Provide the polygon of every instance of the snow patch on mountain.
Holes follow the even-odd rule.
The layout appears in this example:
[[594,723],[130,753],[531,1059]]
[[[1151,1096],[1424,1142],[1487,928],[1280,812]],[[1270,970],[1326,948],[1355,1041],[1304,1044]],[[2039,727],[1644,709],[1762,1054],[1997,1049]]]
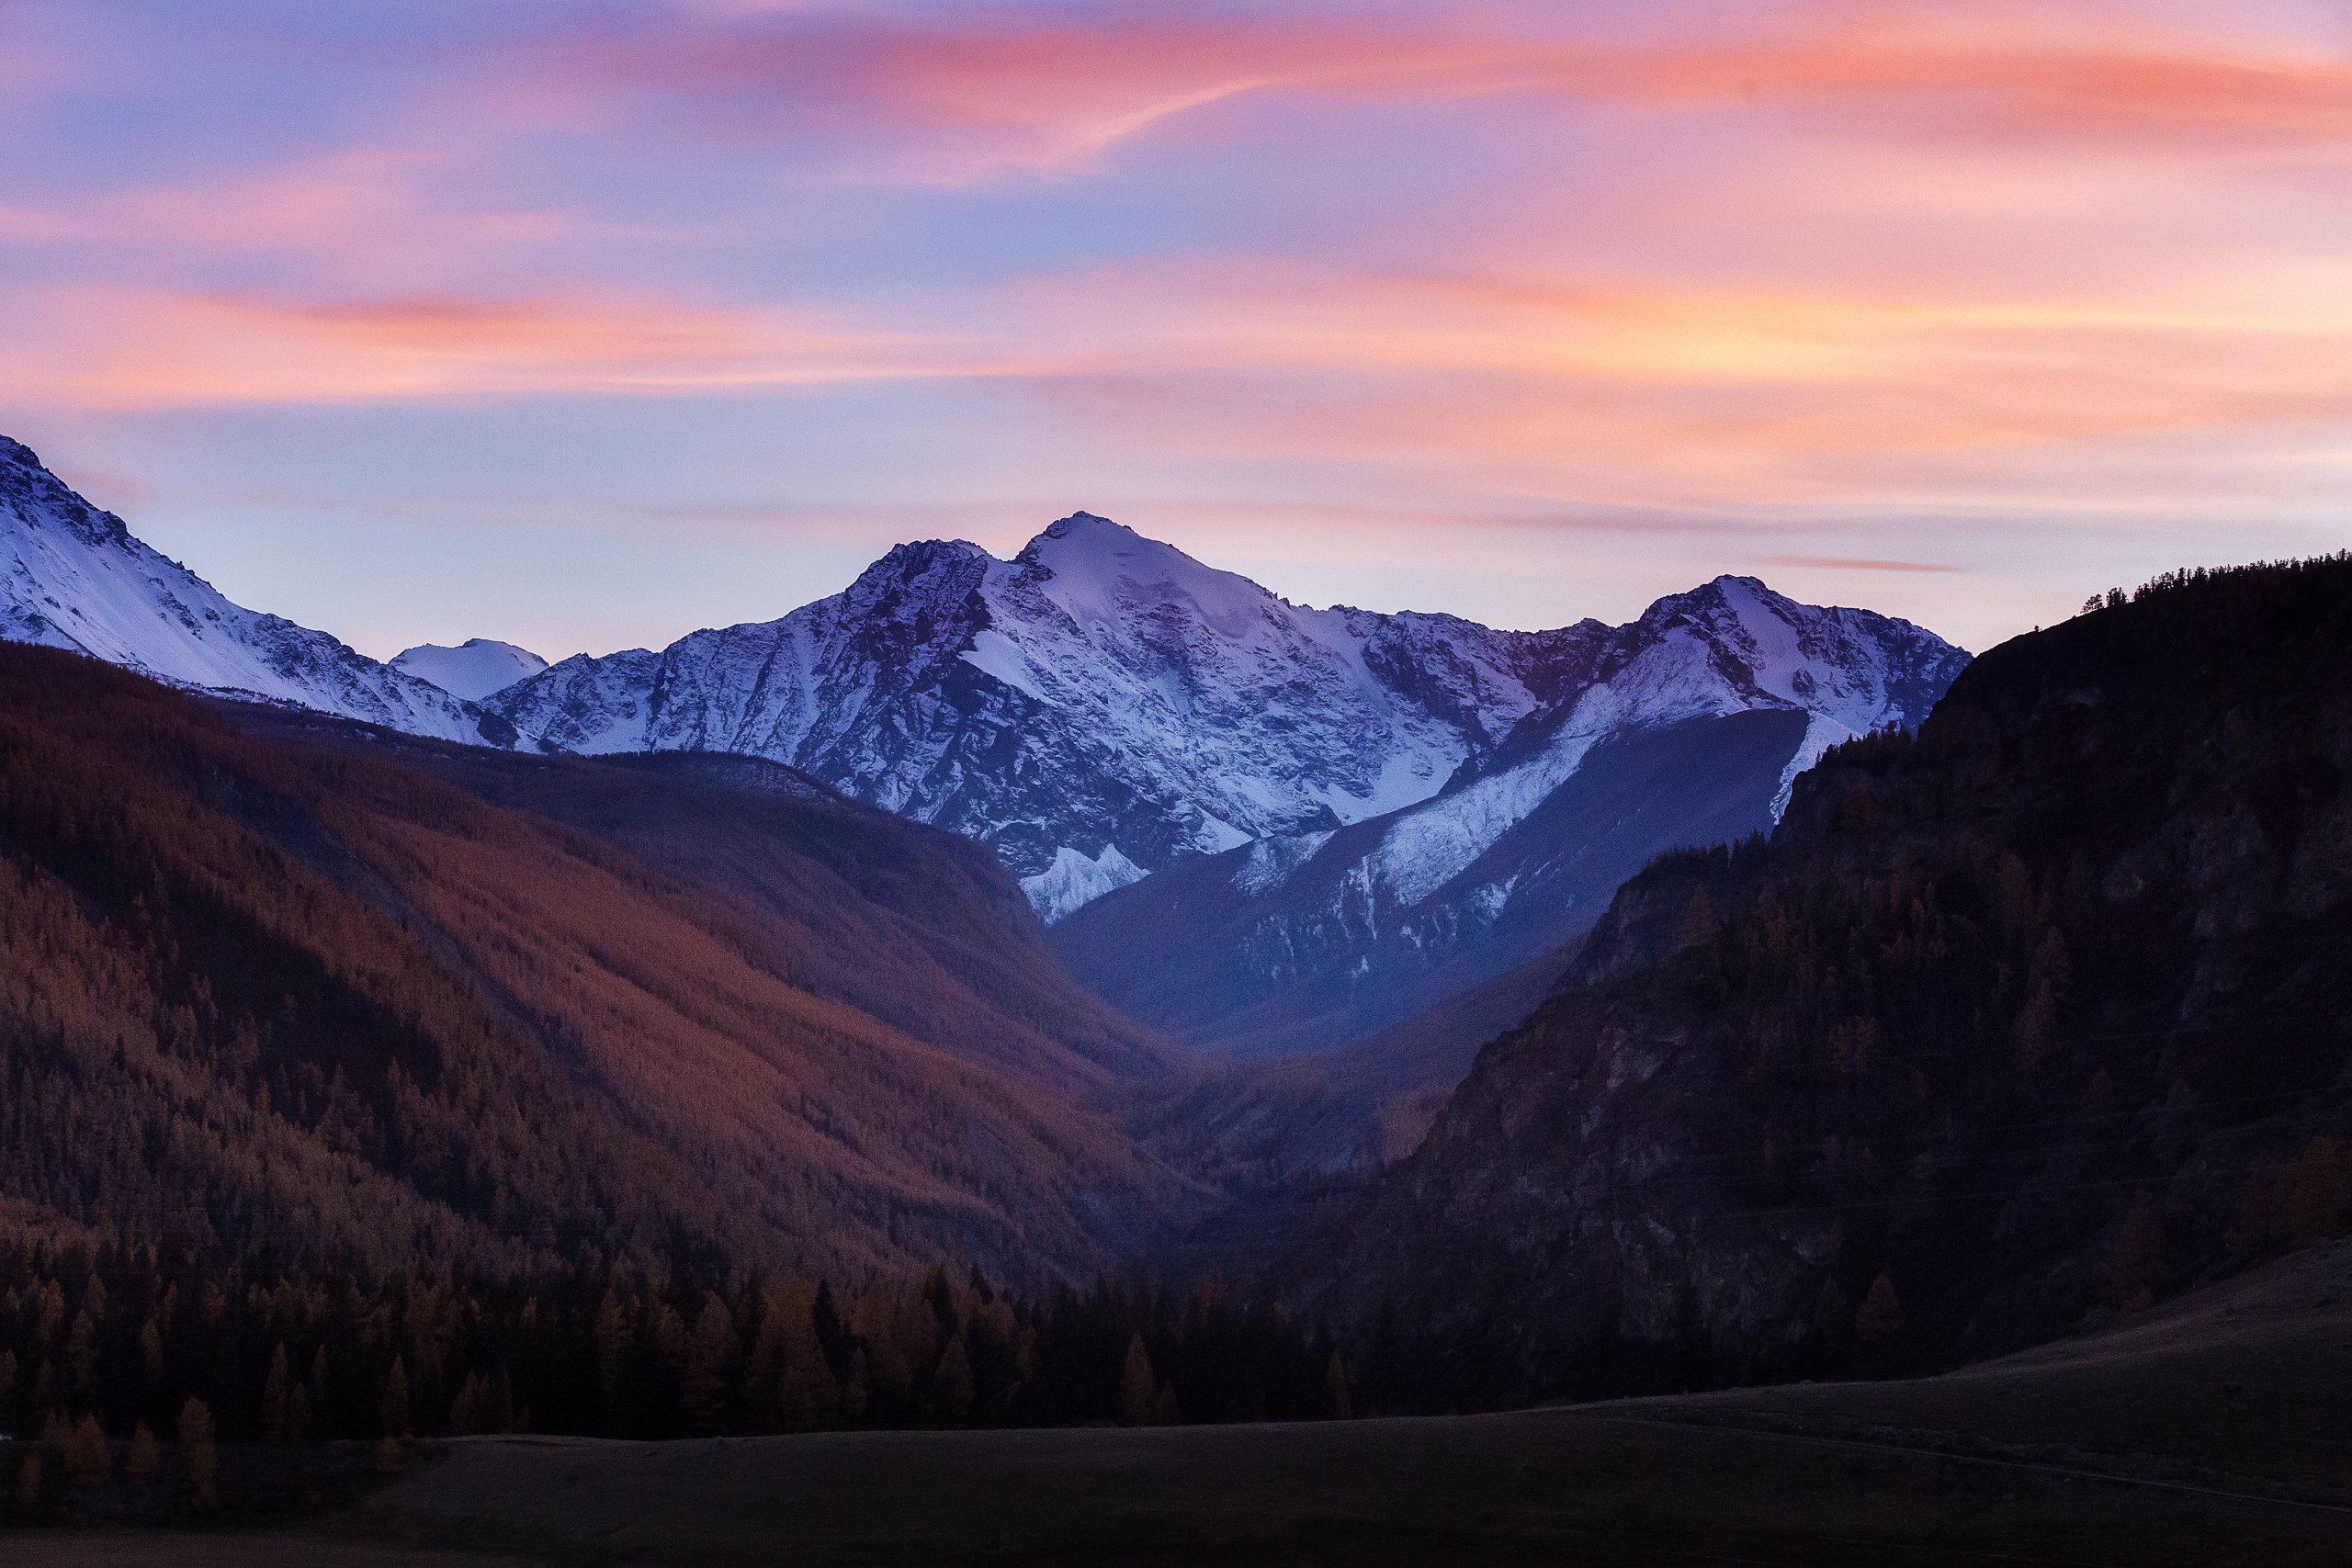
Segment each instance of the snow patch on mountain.
[[1021,879],[1021,886],[1041,918],[1050,923],[1097,898],[1140,880],[1148,874],[1124,855],[1115,845],[1109,845],[1096,858],[1067,846],[1060,847],[1052,864],[1044,872]]
[[477,637],[455,647],[427,644],[408,649],[389,661],[390,668],[427,682],[462,699],[479,702],[515,682],[548,669],[548,661],[533,652],[504,641]]
[[1237,891],[1249,896],[1263,895],[1281,886],[1324,848],[1336,835],[1331,829],[1312,833],[1256,840],[1235,872],[1234,886]]
[[1802,744],[1782,773],[1777,791],[1770,805],[1770,818],[1776,825],[1786,813],[1792,795],[1794,783],[1800,775],[1814,766],[1830,749],[1860,737],[1852,728],[1823,713],[1813,713]]
[[245,699],[298,705],[429,737],[478,744],[512,745],[520,738],[511,723],[427,682],[367,658],[329,635],[237,605],[193,573],[133,536],[122,520],[88,503],[42,466],[29,447],[0,436],[0,638],[79,651],[177,686]]

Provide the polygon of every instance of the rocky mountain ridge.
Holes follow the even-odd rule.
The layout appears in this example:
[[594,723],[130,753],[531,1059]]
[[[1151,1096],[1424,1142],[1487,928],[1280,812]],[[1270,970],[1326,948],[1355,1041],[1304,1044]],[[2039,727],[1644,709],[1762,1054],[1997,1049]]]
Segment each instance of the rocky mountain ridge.
[[135,538],[119,517],[93,506],[46,468],[28,446],[0,435],[0,639],[82,652],[186,689],[309,708],[437,739],[510,748],[523,739],[509,722],[436,686],[367,658],[329,635],[234,604],[197,575]]

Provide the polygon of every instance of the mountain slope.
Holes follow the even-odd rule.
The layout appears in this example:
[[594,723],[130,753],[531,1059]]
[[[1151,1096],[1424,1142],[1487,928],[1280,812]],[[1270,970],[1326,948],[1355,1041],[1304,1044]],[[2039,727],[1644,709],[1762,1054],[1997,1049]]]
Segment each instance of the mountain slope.
[[515,682],[548,669],[548,660],[526,649],[503,641],[476,637],[456,647],[427,644],[407,649],[389,661],[389,668],[433,684],[464,700],[478,702]]
[[259,700],[294,704],[415,733],[480,744],[512,746],[519,739],[510,724],[436,687],[365,658],[330,636],[233,604],[199,578],[133,537],[119,518],[91,506],[47,470],[28,447],[0,435],[0,639],[79,651],[180,686]]
[[288,710],[209,704],[62,652],[0,648],[0,1137],[6,1197],[50,1223],[125,1242],[298,1252],[387,1269],[418,1264],[500,1267],[602,1252],[657,1268],[674,1252],[839,1275],[965,1257],[1018,1279],[1091,1272],[1182,1214],[1191,1190],[1139,1153],[1112,1116],[1126,1087],[1166,1070],[1154,1047],[1056,974],[1019,892],[978,847],[850,803],[782,768],[687,758],[612,764],[435,744]]
[[2095,1313],[2125,1310],[2342,1224],[2345,1138],[2352,1127],[2352,558],[2326,561],[2170,580],[1977,660],[1916,735],[1884,734],[1839,750],[1804,778],[1770,843],[1671,857],[1625,886],[1559,990],[1521,1026],[1487,1046],[1421,1146],[1343,1227],[1296,1260],[1294,1277],[1329,1310],[1427,1334],[1446,1351],[1428,1370],[1493,1396],[1786,1371],[1915,1369],[2047,1337]]
[[1743,838],[1771,827],[1796,775],[1831,744],[1888,726],[1917,725],[1967,657],[1913,626],[1861,611],[1802,606],[1750,579],[1726,578],[1657,603],[1634,623],[1596,635],[1585,680],[1431,800],[1338,831],[1270,838],[1104,897],[1055,927],[1056,948],[1083,980],[1141,1019],[1229,1055],[1332,1047],[1386,1028],[1572,940],[1598,919],[1619,884],[1664,850]]

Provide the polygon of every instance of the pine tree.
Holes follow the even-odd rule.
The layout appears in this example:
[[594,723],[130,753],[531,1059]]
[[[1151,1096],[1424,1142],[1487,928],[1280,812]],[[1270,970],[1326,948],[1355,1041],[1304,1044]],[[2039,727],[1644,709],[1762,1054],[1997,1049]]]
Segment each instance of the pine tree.
[[681,1387],[682,1406],[692,1429],[705,1433],[719,1431],[725,1420],[724,1398],[732,1359],[737,1349],[734,1325],[728,1304],[715,1292],[709,1292],[696,1316],[687,1347]]
[[1158,1384],[1152,1363],[1139,1333],[1132,1336],[1125,1357],[1118,1397],[1117,1416],[1120,1426],[1138,1427],[1149,1424],[1157,1393]]
[[492,1433],[504,1433],[514,1429],[515,1420],[511,1380],[504,1362],[494,1363],[487,1385],[487,1396],[482,1408],[482,1429]]
[[283,1441],[288,1435],[288,1359],[286,1347],[282,1341],[276,1348],[267,1370],[261,1397],[261,1429],[264,1441],[273,1443]]
[[15,1483],[15,1509],[18,1518],[30,1518],[40,1507],[44,1482],[44,1463],[40,1452],[35,1451],[28,1454],[19,1464]]
[[1347,1377],[1340,1350],[1335,1347],[1331,1352],[1325,1375],[1325,1399],[1327,1415],[1329,1418],[1342,1421],[1352,1419],[1352,1407]]
[[483,1390],[479,1375],[469,1372],[465,1379],[458,1393],[453,1401],[447,1425],[448,1435],[456,1437],[475,1435],[481,1428],[481,1411],[483,1396]]
[[74,1485],[87,1487],[103,1483],[107,1469],[108,1458],[107,1441],[103,1429],[95,1416],[85,1416],[74,1428],[66,1447],[64,1464],[67,1476]]
[[215,1440],[213,1420],[207,1405],[192,1395],[182,1406],[177,1426],[178,1438],[186,1456],[192,1490],[192,1506],[200,1511],[212,1511],[219,1506],[220,1461]]
[[862,1348],[852,1352],[848,1380],[842,1392],[842,1407],[845,1423],[852,1427],[860,1426],[869,1412],[871,1404],[870,1379],[865,1353]]
[[135,1480],[143,1482],[153,1480],[160,1471],[160,1454],[158,1442],[150,1425],[142,1418],[136,1425],[126,1465],[126,1473]]
[[1893,1337],[1903,1326],[1904,1315],[1889,1275],[1883,1270],[1875,1279],[1855,1317],[1855,1332],[1864,1342],[1878,1342]]
[[2313,1137],[2295,1164],[2289,1190],[2288,1208],[2289,1239],[2293,1246],[2303,1247],[2339,1231],[2346,1204],[2346,1184],[2342,1145],[2335,1138],[2323,1135]]
[[975,1394],[975,1381],[963,1335],[959,1332],[948,1344],[933,1376],[929,1398],[929,1413],[933,1424],[944,1427],[959,1427],[969,1424]]
[[381,1402],[379,1429],[383,1436],[395,1438],[407,1437],[411,1427],[411,1410],[408,1377],[404,1359],[396,1355],[387,1377]]

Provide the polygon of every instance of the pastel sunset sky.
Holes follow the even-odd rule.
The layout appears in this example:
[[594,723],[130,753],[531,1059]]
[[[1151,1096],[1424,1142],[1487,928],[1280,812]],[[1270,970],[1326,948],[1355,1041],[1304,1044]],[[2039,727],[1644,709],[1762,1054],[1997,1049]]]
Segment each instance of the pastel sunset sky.
[[665,641],[696,626],[771,616],[841,586],[893,541],[956,535],[1006,553],[1056,515],[1090,508],[1306,602],[1446,610],[1506,626],[1613,618],[1719,571],[1754,572],[1798,597],[1901,613],[1978,649],[2160,570],[2352,546],[2352,5],[2344,0],[1682,0],[1154,4],[1040,1],[0,0],[0,427],[232,595],[388,654],[413,641],[503,636],[553,656]]

